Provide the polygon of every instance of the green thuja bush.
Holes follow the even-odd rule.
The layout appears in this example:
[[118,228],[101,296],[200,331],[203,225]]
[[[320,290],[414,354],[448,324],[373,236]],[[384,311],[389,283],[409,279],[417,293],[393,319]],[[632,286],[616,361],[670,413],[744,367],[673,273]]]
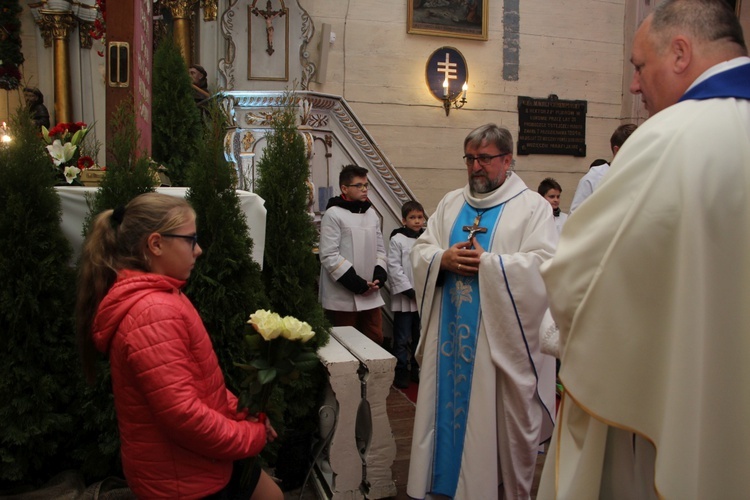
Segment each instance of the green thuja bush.
[[200,112],[194,101],[188,68],[174,40],[169,32],[160,42],[154,54],[152,97],[153,101],[152,116],[152,158],[166,167],[168,175],[173,186],[187,186],[187,167],[195,155],[202,133],[203,124]]
[[[156,179],[149,161],[139,150],[139,133],[135,122],[132,99],[125,99],[118,107],[111,118],[112,138],[108,148],[111,160],[107,166],[107,172],[95,194],[88,200],[89,210],[84,225],[85,234],[96,215],[105,210],[123,206],[138,195],[155,190]],[[98,365],[95,382],[83,388],[80,396],[81,401],[76,410],[80,416],[82,437],[72,451],[72,455],[81,465],[81,469],[89,480],[100,479],[109,475],[121,475],[119,459],[119,438],[111,385],[109,364],[103,355]],[[81,372],[77,362],[76,369]]]
[[126,205],[130,200],[143,193],[155,191],[157,180],[148,158],[142,155],[139,148],[140,135],[135,122],[135,116],[132,99],[125,99],[118,107],[111,118],[112,136],[112,143],[108,148],[111,160],[107,166],[107,172],[94,196],[88,201],[89,207],[89,213],[86,219],[84,232],[87,232],[89,226],[95,216],[104,210],[113,209],[121,205]]
[[22,52],[21,25],[21,16],[23,9],[18,0],[5,0],[0,11],[0,26],[2,34],[0,37],[0,54],[2,54],[0,77],[0,88],[7,90],[15,90],[19,85],[22,78],[19,68],[24,63],[24,57]]
[[198,259],[185,291],[197,308],[210,335],[228,386],[235,394],[239,393],[244,374],[233,362],[249,359],[248,347],[244,340],[244,333],[249,315],[258,309],[268,307],[259,264],[252,259],[253,242],[248,233],[247,219],[241,209],[240,201],[234,186],[234,173],[231,165],[225,158],[223,149],[226,121],[217,105],[211,104],[208,109],[209,120],[188,173],[189,190],[188,199],[197,213],[198,242],[204,252]]
[[72,310],[75,298],[75,276],[71,265],[72,249],[61,230],[61,203],[53,187],[55,181],[50,166],[50,160],[38,131],[24,111],[12,120],[13,142],[0,148],[0,263],[0,354],[0,467],[0,491],[21,484],[37,485],[71,464],[68,447],[79,425],[73,414],[78,389],[82,386],[74,335]]
[[[289,104],[276,113],[272,123],[273,129],[266,136],[267,143],[257,167],[259,176],[255,192],[264,199],[267,212],[267,227],[273,228],[266,236],[266,248],[273,250],[264,252],[264,265],[263,276],[272,309],[283,316],[290,315],[310,324],[317,335],[311,340],[315,347],[324,346],[328,341],[330,326],[324,315],[323,309],[318,300],[317,285],[320,267],[313,251],[317,241],[317,231],[307,210],[309,190],[307,183],[309,168],[303,137],[297,131],[293,106]],[[285,96],[286,102],[293,103],[293,93]]]
[[[316,349],[329,341],[330,325],[318,300],[317,284],[320,267],[313,250],[317,240],[317,233],[307,209],[309,190],[307,183],[309,168],[303,137],[297,131],[295,120],[294,93],[288,93],[285,97],[286,105],[275,114],[272,124],[273,128],[266,136],[267,143],[258,165],[259,177],[256,193],[264,199],[267,212],[267,226],[273,230],[267,232],[263,274],[266,289],[273,310],[283,316],[290,315],[310,324],[317,335],[310,341]],[[284,387],[283,399],[285,404],[284,423],[302,436],[312,436],[316,431],[319,420],[317,414],[326,380],[324,367],[319,364],[315,370],[303,372],[293,385]],[[305,456],[294,456],[296,451],[285,453],[284,446],[279,454],[277,472],[287,487],[295,487],[301,484],[309,452],[303,444],[301,451]],[[291,460],[284,459],[289,454]]]

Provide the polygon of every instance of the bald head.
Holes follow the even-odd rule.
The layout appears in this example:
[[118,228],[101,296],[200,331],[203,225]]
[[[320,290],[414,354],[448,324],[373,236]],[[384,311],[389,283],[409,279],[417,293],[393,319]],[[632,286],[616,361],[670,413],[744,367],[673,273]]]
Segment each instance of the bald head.
[[734,58],[748,55],[739,21],[724,0],[666,0],[655,8],[654,12],[646,18],[635,34],[631,58],[635,70],[629,91],[635,94],[641,94],[644,105],[651,116],[676,103],[682,95],[701,74],[712,66]]

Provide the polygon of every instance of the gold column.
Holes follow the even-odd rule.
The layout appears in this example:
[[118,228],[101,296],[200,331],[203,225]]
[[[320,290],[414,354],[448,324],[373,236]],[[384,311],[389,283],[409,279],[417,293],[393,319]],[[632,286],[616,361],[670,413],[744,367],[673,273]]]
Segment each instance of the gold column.
[[70,64],[68,44],[68,36],[76,25],[73,15],[69,12],[48,11],[39,9],[40,16],[38,22],[40,29],[45,40],[51,39],[53,43],[54,67],[54,108],[55,112],[54,123],[67,122],[73,121],[72,112],[72,103],[70,83]]
[[190,19],[199,0],[165,0],[162,5],[170,10],[173,18],[173,37],[175,42],[179,48],[188,67],[192,64],[191,49]]

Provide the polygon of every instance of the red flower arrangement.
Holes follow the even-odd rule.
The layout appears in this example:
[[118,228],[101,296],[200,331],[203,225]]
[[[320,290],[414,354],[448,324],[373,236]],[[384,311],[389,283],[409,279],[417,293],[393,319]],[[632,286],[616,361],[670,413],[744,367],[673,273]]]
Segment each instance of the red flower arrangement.
[[77,166],[78,168],[82,170],[93,167],[95,163],[93,159],[89,156],[82,156],[78,159]]
[[21,22],[20,17],[22,8],[17,0],[4,0],[0,9],[0,88],[7,90],[14,90],[20,85],[22,77],[20,71],[20,67],[25,60],[21,51]]
[[68,138],[68,136],[73,136],[77,132],[82,129],[86,128],[88,126],[83,122],[73,122],[69,123],[59,123],[52,128],[48,131],[48,135],[52,140],[57,139],[63,140]]
[[[96,5],[100,14],[94,22],[93,27],[89,34],[92,39],[100,41],[106,46],[106,0],[96,0]],[[104,52],[102,51],[97,51],[98,55],[104,57]]]
[[[57,176],[69,184],[79,181],[79,173],[85,168],[89,168],[95,163],[90,156],[82,155],[81,146],[89,130],[86,124],[82,122],[72,122],[70,123],[59,123],[49,130],[42,126],[42,137],[46,144],[46,148],[50,156]],[[89,165],[84,168],[80,165]]]

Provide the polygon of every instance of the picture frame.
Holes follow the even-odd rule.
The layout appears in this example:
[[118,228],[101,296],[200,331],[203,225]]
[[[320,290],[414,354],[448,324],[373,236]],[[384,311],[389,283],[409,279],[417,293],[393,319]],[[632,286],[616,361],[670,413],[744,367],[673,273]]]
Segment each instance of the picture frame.
[[[288,81],[289,77],[289,10],[286,6],[284,0],[275,0],[276,5],[270,0],[265,3],[265,10],[258,7],[259,0],[253,0],[252,4],[248,6],[248,43],[247,58],[248,80],[279,81]],[[277,5],[279,9],[273,9]]]
[[470,0],[459,2],[452,0],[407,0],[407,33],[412,34],[436,36],[480,40],[484,41],[488,40],[488,8],[489,0]]

